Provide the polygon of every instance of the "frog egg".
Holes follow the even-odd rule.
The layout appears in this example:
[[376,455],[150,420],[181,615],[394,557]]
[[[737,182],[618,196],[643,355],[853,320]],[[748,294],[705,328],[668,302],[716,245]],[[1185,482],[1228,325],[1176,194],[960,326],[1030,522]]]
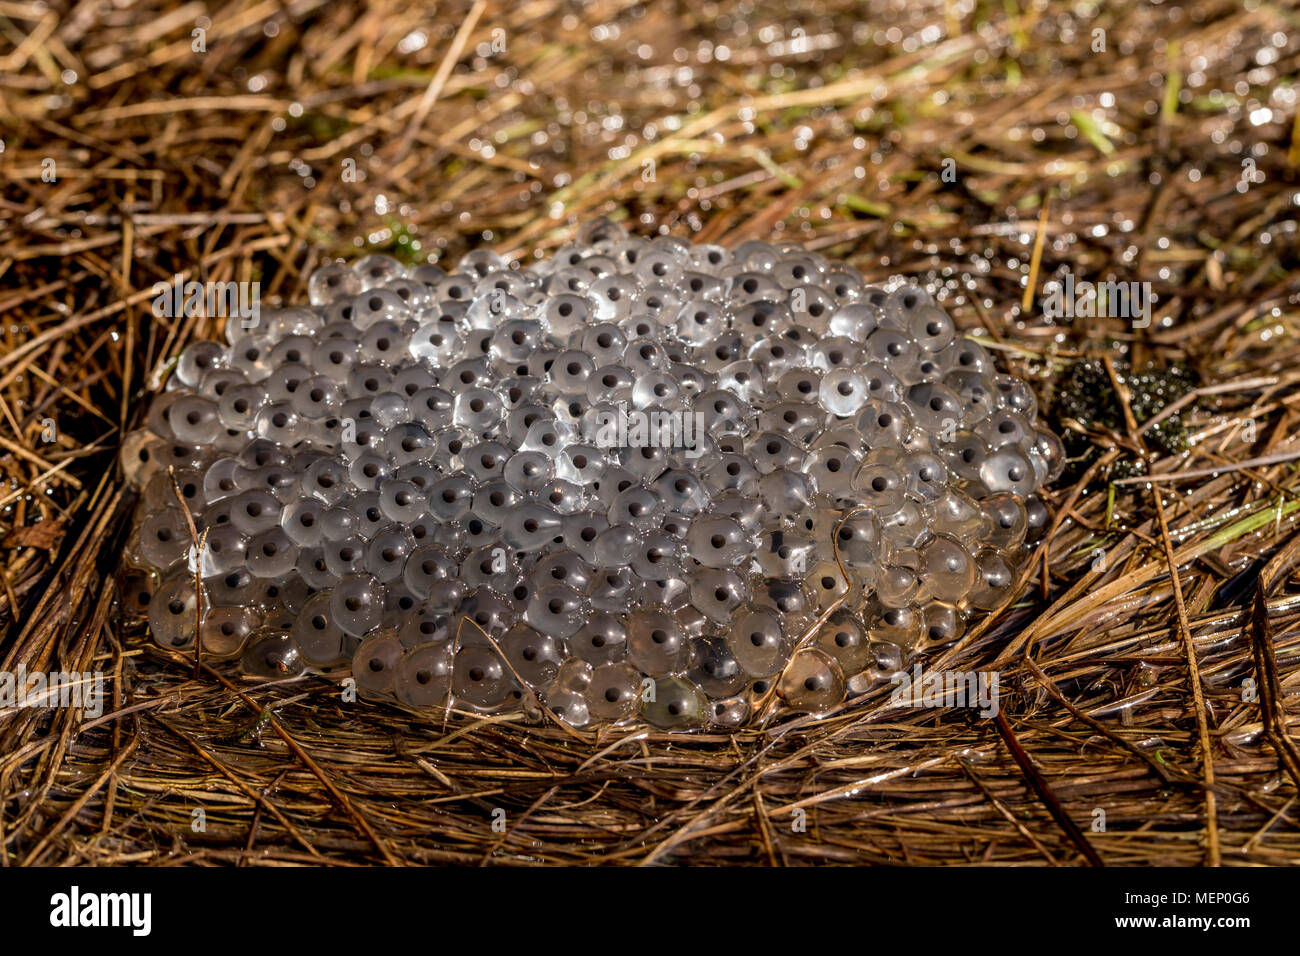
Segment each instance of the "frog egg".
[[546,298],[540,307],[534,311],[538,320],[549,334],[560,341],[567,341],[587,327],[591,320],[591,306],[586,297],[569,293],[561,292]]
[[358,534],[353,534],[334,540],[327,540],[321,550],[327,573],[336,579],[348,574],[361,572],[364,566],[366,539]]
[[643,677],[638,669],[626,663],[610,662],[593,667],[590,680],[583,694],[590,716],[597,720],[619,722],[632,716],[640,704]]
[[512,699],[520,699],[522,694],[506,667],[499,652],[488,646],[471,645],[461,647],[454,656],[452,679],[452,692],[456,699],[480,709],[494,708]]
[[921,594],[922,584],[916,570],[903,564],[887,564],[879,568],[875,576],[875,599],[885,607],[898,607],[910,603]]
[[[624,525],[610,525],[606,516],[600,516],[600,520],[606,525],[596,535],[589,552],[579,552],[595,567],[603,569],[612,569],[627,568],[640,546],[640,537],[634,528]],[[579,536],[592,529],[588,526],[578,531]]]
[[997,607],[1015,580],[1016,572],[1006,553],[995,547],[985,547],[976,554],[976,562],[978,574],[975,586],[969,597],[970,605],[980,610],[991,610]]
[[487,587],[499,593],[508,594],[520,579],[519,567],[513,551],[497,546],[488,546],[470,552],[459,565],[460,578],[473,587]]
[[[824,373],[823,380],[833,372],[849,372],[862,364],[859,345],[847,337],[823,336],[806,350],[808,361],[811,365]],[[840,389],[835,389],[836,394],[843,398],[845,393]]]
[[707,714],[709,724],[721,730],[730,731],[742,728],[752,716],[753,710],[752,705],[747,695],[743,693],[733,697],[716,700],[710,702]]
[[[358,534],[367,540],[393,520],[385,514],[381,506],[379,494],[374,492],[361,492],[340,503],[342,510],[351,514],[350,522],[340,516],[340,528],[347,524],[350,534]],[[334,517],[340,509],[335,507],[325,514]],[[327,533],[327,539],[332,539],[337,536]]]
[[[616,453],[616,459],[624,470],[634,478],[642,482],[649,481],[666,469],[680,464],[680,456],[669,450],[669,443],[673,440],[665,434],[663,438],[655,437],[650,440],[655,443],[621,450]],[[636,524],[642,528],[650,526],[654,523],[653,518],[644,517],[644,511],[637,516]],[[651,416],[663,413],[657,409],[652,409],[647,413]]]
[[682,628],[674,617],[662,611],[637,609],[628,616],[626,645],[628,661],[650,677],[663,677],[679,671],[687,662],[689,650]]
[[293,392],[289,400],[290,406],[300,418],[312,421],[324,419],[333,413],[341,403],[343,392],[338,383],[326,376],[317,374],[309,377],[300,382]]
[[982,346],[970,339],[958,339],[945,354],[945,364],[950,372],[978,373],[982,376],[992,375],[994,368],[992,359]]
[[1027,540],[1036,542],[1046,533],[1050,519],[1050,515],[1046,506],[1038,495],[1032,495],[1024,500],[1027,519]]
[[789,658],[788,642],[780,615],[770,610],[754,606],[739,609],[728,626],[725,639],[730,654],[744,673],[752,679],[772,676],[779,672]]
[[956,330],[953,321],[941,308],[931,302],[906,311],[906,329],[923,351],[933,353],[946,349],[956,338]]
[[857,674],[869,666],[872,660],[869,638],[863,625],[851,611],[840,609],[833,613],[818,633],[815,646],[836,662],[844,675]]
[[532,496],[554,478],[557,460],[539,451],[519,451],[512,454],[508,454],[502,465],[501,476],[509,487],[522,496]]
[[311,370],[305,365],[277,357],[277,351],[285,343],[278,343],[272,350],[268,361],[271,371],[261,383],[266,389],[271,402],[289,402],[302,382],[311,376]]
[[950,535],[964,543],[974,542],[985,529],[985,511],[980,504],[958,488],[949,485],[939,497],[927,504],[926,509],[928,526],[933,533]]
[[741,692],[750,679],[722,637],[700,637],[693,640],[691,658],[694,664],[687,674],[708,697],[715,699],[733,696]]
[[253,608],[239,606],[219,606],[206,609],[201,630],[204,656],[222,659],[238,656],[246,640],[258,625],[260,617]]
[[627,657],[627,630],[623,621],[616,614],[600,611],[593,611],[574,634],[569,637],[567,644],[570,651],[579,658],[593,665],[609,664],[622,662]]
[[563,644],[555,637],[523,624],[518,624],[508,630],[499,642],[501,652],[509,663],[515,675],[533,689],[540,690],[552,683],[565,657]]
[[196,394],[188,394],[180,397],[171,407],[168,421],[176,439],[183,443],[198,444],[210,444],[216,440],[223,426],[218,410],[217,404]]
[[856,420],[856,426],[866,446],[873,449],[901,447],[913,431],[913,421],[909,409],[901,403],[885,402],[874,399],[866,404]]
[[154,568],[162,570],[170,567],[184,557],[192,546],[188,525],[182,512],[176,507],[160,509],[145,517],[136,531],[138,545],[137,552],[144,561]]
[[716,515],[699,515],[691,522],[686,541],[690,554],[708,568],[733,568],[747,560],[753,551],[752,541],[748,532],[736,521],[728,517]]
[[535,492],[536,497],[552,510],[561,515],[568,515],[581,511],[588,502],[588,497],[584,487],[562,479],[557,479],[550,482]]
[[780,254],[773,245],[761,240],[748,240],[739,244],[732,252],[732,263],[740,269],[766,272],[774,269],[780,258]]
[[259,437],[285,445],[293,445],[305,435],[303,421],[289,403],[284,401],[272,401],[262,407],[254,417],[253,429]]
[[298,548],[282,529],[277,526],[252,537],[246,543],[247,568],[256,576],[263,579],[276,579],[288,574],[296,567],[298,556]]
[[650,581],[661,581],[665,579],[680,580],[684,570],[685,550],[680,541],[665,532],[654,531],[641,536],[636,549],[632,555],[632,569],[640,578]]
[[272,343],[267,337],[259,335],[244,335],[231,346],[230,359],[230,367],[242,373],[252,382],[262,381],[270,371],[269,356]]
[[190,389],[198,389],[200,384],[209,373],[225,369],[228,361],[227,350],[215,341],[204,340],[191,343],[182,352],[177,361],[174,374],[177,382]]
[[[254,328],[227,322],[227,341],[188,346],[140,432],[127,436],[121,458],[129,482],[144,493],[124,555],[137,565],[168,571],[147,609],[156,642],[181,648],[193,639],[193,570],[214,602],[203,623],[206,642],[254,677],[284,676],[339,665],[363,645],[377,653],[352,663],[365,696],[419,708],[452,704],[484,711],[522,707],[528,691],[573,727],[643,718],[664,728],[740,727],[777,678],[789,706],[819,713],[894,664],[926,640],[954,641],[964,625],[962,608],[994,607],[1008,591],[1027,544],[1045,534],[1050,517],[1039,492],[1064,466],[1062,443],[1041,426],[1032,388],[997,371],[987,350],[958,336],[953,322],[922,288],[869,288],[856,270],[788,243],[745,242],[733,252],[662,236],[646,242],[601,219],[551,258],[513,270],[495,253],[471,252],[451,274],[431,265],[410,270],[382,254],[319,267],[308,280],[309,306],[265,310]],[[171,466],[207,545],[195,555],[166,470]],[[793,663],[790,643],[842,601]]]
[[[202,558],[199,569],[203,578],[223,576],[239,568],[245,567],[247,563],[246,551],[248,539],[229,523],[207,527],[203,541]],[[188,564],[193,565],[191,558]]]
[[747,452],[751,461],[761,476],[766,475],[783,468],[799,467],[803,462],[804,452],[800,447],[779,433],[758,433],[747,445]]
[[1011,492],[998,492],[983,499],[980,503],[985,515],[987,533],[984,540],[988,545],[1008,551],[1018,551],[1024,542],[1028,529],[1028,516],[1024,501]]
[[932,533],[926,523],[926,512],[920,503],[908,497],[896,511],[880,517],[882,533],[892,548],[899,549],[916,547]]
[[893,376],[905,383],[916,380],[919,363],[921,359],[920,348],[907,333],[895,329],[882,327],[875,330],[868,337],[862,348],[864,359],[870,363],[878,363],[885,366]]
[[366,543],[365,554],[362,566],[380,582],[384,584],[401,579],[407,559],[414,548],[414,539],[408,530],[402,525],[394,524],[376,534]]
[[795,654],[781,675],[778,692],[790,707],[796,710],[822,714],[844,700],[845,684],[842,670],[834,658],[818,648],[807,648]]
[[341,460],[334,457],[321,457],[309,464],[302,474],[300,484],[301,492],[327,507],[337,504],[349,491],[350,468]]
[[415,648],[405,653],[398,663],[393,678],[393,691],[400,702],[414,708],[426,708],[445,705],[449,703],[453,657],[451,647],[445,644],[435,645],[430,644]]
[[503,402],[491,388],[473,387],[458,393],[453,400],[452,417],[453,424],[480,433],[486,433],[493,429],[501,419],[504,411]]
[[333,619],[346,634],[355,637],[362,637],[373,628],[379,625],[382,614],[384,591],[379,582],[373,575],[361,572],[350,572],[341,576],[331,595],[331,611]]
[[561,687],[551,687],[545,694],[548,708],[562,723],[575,728],[583,728],[591,722],[591,714],[584,693]]
[[1035,433],[1034,447],[1047,465],[1048,473],[1044,483],[1056,480],[1064,469],[1066,456],[1064,446],[1060,438],[1047,430],[1039,428]]
[[307,587],[318,590],[331,587],[334,582],[334,576],[330,574],[322,549],[318,547],[304,547],[299,549],[299,557],[295,570]]
[[864,507],[870,508],[878,515],[887,515],[899,510],[905,501],[906,485],[903,475],[896,467],[877,461],[867,460],[858,468],[853,477],[852,486],[859,494]]
[[282,505],[270,492],[259,490],[248,490],[231,497],[228,501],[231,524],[244,534],[250,537],[278,526]]
[[912,385],[907,391],[905,400],[914,423],[933,435],[951,434],[963,423],[963,407],[961,397],[951,389],[939,383],[928,381]]
[[748,582],[733,570],[701,567],[688,572],[691,604],[710,620],[717,624],[725,624],[736,609],[751,598]]
[[331,595],[327,589],[310,596],[294,623],[292,631],[295,642],[304,661],[310,666],[326,667],[341,663],[347,656],[347,634],[333,622],[330,604]]
[[947,489],[947,469],[942,459],[926,450],[906,455],[899,463],[899,469],[903,475],[908,496],[914,500],[925,503],[932,502],[942,496]]
[[766,532],[760,539],[757,558],[763,574],[773,578],[800,576],[814,562],[817,549],[816,543],[809,537],[791,531],[778,530]]
[[920,549],[921,565],[921,574],[926,588],[933,597],[941,601],[960,602],[970,591],[974,584],[977,572],[975,561],[968,551],[954,538],[940,535],[934,537]]
[[352,675],[356,682],[358,692],[369,698],[385,698],[393,693],[396,671],[406,651],[394,630],[379,628],[365,637],[357,647],[352,657]]
[[[473,491],[469,501],[469,512],[485,521],[499,526],[513,510],[525,500],[525,495],[509,485],[504,479],[493,479],[475,487],[471,481],[467,482],[464,476],[452,476],[434,484],[430,494],[431,504],[439,516],[453,517],[464,514],[459,508],[451,509],[462,499],[462,488]],[[442,500],[449,490],[452,496],[450,500]]]
[[324,326],[324,320],[319,309],[298,306],[275,309],[264,309],[250,324],[246,319],[242,324],[263,328],[268,336],[276,340],[291,336],[312,336]]
[[436,594],[444,586],[448,592],[443,598],[428,598],[425,602],[404,615],[398,629],[398,635],[404,647],[410,649],[428,644],[454,644],[456,635],[452,632],[453,621],[450,615],[452,609],[460,604],[468,590],[462,582],[447,580],[438,588],[433,589]]
[[586,595],[593,609],[614,611],[627,609],[636,596],[637,582],[636,572],[629,567],[609,567],[596,571],[586,589]]
[[123,441],[119,456],[119,460],[125,479],[134,490],[140,490],[158,473],[163,464],[166,441],[146,428],[141,428],[128,433]]
[[148,621],[153,640],[161,647],[171,650],[184,650],[192,648],[197,624],[196,609],[197,601],[193,578],[185,574],[172,574],[162,581],[149,604]]
[[979,372],[960,370],[947,371],[940,382],[958,396],[961,401],[963,420],[966,427],[972,427],[993,412],[997,407],[989,376]]
[[803,463],[803,470],[810,478],[814,487],[819,494],[829,495],[838,500],[848,501],[853,497],[852,478],[860,464],[860,460],[856,454],[843,446],[831,445],[809,453]]
[[460,607],[470,597],[471,589],[462,581],[455,578],[449,578],[432,583],[429,589],[429,594],[425,601],[424,607],[432,613],[445,614],[450,614]]
[[807,511],[812,499],[813,489],[810,480],[801,470],[801,466],[796,464],[793,468],[781,468],[761,477],[757,489],[758,497],[764,509],[772,519],[790,521]]
[[1023,498],[1036,490],[1035,470],[1027,455],[1017,447],[1010,445],[1005,445],[991,452],[981,464],[979,471],[979,480],[992,492],[1010,491]]
[[688,583],[683,577],[672,575],[661,577],[644,578],[639,581],[639,595],[636,599],[638,603],[662,606],[675,613],[686,606],[690,598]]
[[651,481],[649,486],[663,503],[666,513],[681,516],[696,515],[708,505],[711,496],[701,479],[690,470],[679,468],[670,468]]
[[419,424],[432,434],[450,425],[451,409],[454,399],[449,391],[433,386],[419,389],[408,396],[406,410],[410,419]]
[[411,308],[392,288],[372,287],[353,296],[349,303],[352,309],[350,319],[358,331],[364,332],[376,326],[390,323],[397,324],[411,317]]
[[973,430],[993,450],[1010,446],[1026,451],[1034,446],[1036,435],[1030,427],[1026,418],[1018,412],[1008,409],[999,409],[993,411],[978,423]]
[[251,677],[266,679],[281,679],[293,677],[302,673],[305,665],[291,636],[288,632],[274,628],[261,628],[249,636],[240,658],[242,672]]
[[641,714],[646,721],[654,726],[668,730],[683,730],[701,725],[706,717],[707,700],[702,691],[690,680],[677,677],[669,677],[654,680],[650,693],[642,694]]
[[396,627],[411,613],[419,606],[419,598],[408,590],[402,581],[398,580],[392,582],[385,587],[384,600],[384,611],[382,619],[385,626]]
[[398,260],[382,254],[369,254],[352,263],[352,269],[358,278],[362,290],[372,289],[392,280],[406,276],[406,270]]
[[923,623],[926,639],[935,644],[951,643],[960,637],[964,629],[964,619],[962,613],[955,605],[939,601],[933,601],[926,604],[922,610]]
[[801,580],[776,578],[768,578],[760,586],[756,586],[753,600],[754,606],[778,612],[787,631],[794,632],[802,630],[803,625],[815,614],[816,606],[812,593]]
[[361,278],[353,269],[341,263],[330,263],[313,270],[308,281],[308,297],[312,306],[325,305],[341,297],[353,296],[361,290]]
[[586,604],[583,593],[565,584],[554,582],[537,589],[528,600],[525,616],[527,621],[542,632],[560,638],[568,638],[581,627],[586,610]]
[[[390,479],[379,482],[378,493],[378,508],[386,520],[402,524],[408,523],[420,517],[430,508],[432,499],[436,496],[441,506],[446,503],[450,489],[435,487],[434,494],[423,494],[417,485],[409,481]],[[464,511],[468,511],[471,495],[466,492],[453,499],[452,503],[461,502]]]
[[804,580],[818,606],[825,609],[844,596],[859,592],[861,585],[854,571],[849,569],[847,578],[837,562],[822,560],[812,565]]
[[322,521],[322,515],[327,506],[317,499],[304,497],[298,497],[288,502],[281,510],[279,518],[280,527],[292,542],[300,547],[312,547],[320,545],[324,539],[324,527]]
[[880,671],[886,674],[894,674],[903,669],[906,653],[899,645],[881,640],[874,640],[870,646],[875,667]]
[[469,643],[487,644],[489,635],[498,639],[519,618],[515,606],[490,589],[479,587],[470,592],[460,604],[458,618],[451,623],[453,636],[462,646]]
[[271,464],[260,468],[252,469],[241,469],[236,477],[240,484],[249,488],[266,490],[281,506],[299,495],[300,489],[300,477],[294,473],[294,466],[288,465]]

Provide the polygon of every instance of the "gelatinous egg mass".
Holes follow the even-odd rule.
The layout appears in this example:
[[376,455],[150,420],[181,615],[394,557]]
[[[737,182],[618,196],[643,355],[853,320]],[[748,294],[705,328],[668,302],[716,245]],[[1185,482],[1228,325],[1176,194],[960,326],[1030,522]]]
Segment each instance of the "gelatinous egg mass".
[[[997,606],[1048,516],[1038,493],[1062,466],[1061,442],[1038,423],[1035,395],[1025,382],[1002,373],[921,287],[871,288],[854,269],[794,246],[747,242],[730,249],[662,236],[646,241],[600,219],[552,257],[520,269],[487,250],[467,254],[451,272],[374,255],[320,268],[309,277],[309,305],[229,317],[225,345],[205,340],[187,347],[121,458],[141,500],[128,546],[128,602],[146,608],[151,638],[166,649],[193,650],[197,630],[208,659],[236,659],[245,675],[273,679],[312,670],[352,676],[362,697],[418,708],[454,707],[488,713],[537,705],[574,727],[644,720],[660,728],[735,727],[774,707],[822,713],[894,674],[920,650],[958,640],[969,617]],[[185,508],[203,539],[196,548]]]

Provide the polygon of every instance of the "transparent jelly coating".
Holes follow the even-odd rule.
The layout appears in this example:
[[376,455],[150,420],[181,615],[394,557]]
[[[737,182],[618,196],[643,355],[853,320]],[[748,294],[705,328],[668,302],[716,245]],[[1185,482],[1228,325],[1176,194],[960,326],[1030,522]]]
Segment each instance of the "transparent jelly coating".
[[915,653],[960,640],[970,617],[1001,606],[1020,577],[1027,553],[1052,527],[1043,489],[1064,467],[1063,443],[1042,424],[1033,388],[998,369],[994,354],[964,336],[930,291],[902,281],[874,287],[855,269],[794,245],[749,241],[733,249],[662,236],[641,240],[608,220],[593,220],[555,254],[511,263],[489,250],[414,268],[383,254],[321,265],[307,280],[307,305],[264,310],[257,324],[227,322],[227,341],[189,344],[139,430],[122,442],[122,470],[140,498],[126,551],[125,598],[162,648],[182,652],[195,646],[259,679],[288,679],[306,671],[353,677],[361,697],[415,710],[548,713],[576,727],[646,723],[661,730],[734,729],[776,710],[824,715],[907,664]]

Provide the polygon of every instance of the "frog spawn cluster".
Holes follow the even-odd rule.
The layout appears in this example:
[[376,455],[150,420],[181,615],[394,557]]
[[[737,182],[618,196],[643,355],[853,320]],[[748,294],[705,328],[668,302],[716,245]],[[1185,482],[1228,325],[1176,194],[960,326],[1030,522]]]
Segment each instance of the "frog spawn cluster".
[[[998,373],[983,347],[956,335],[951,319],[921,287],[871,288],[854,269],[795,247],[748,241],[733,250],[663,237],[643,241],[600,219],[548,260],[517,269],[487,250],[467,254],[451,273],[375,255],[318,269],[309,279],[309,305],[227,320],[227,344],[199,341],[185,350],[142,428],[123,445],[123,467],[143,493],[127,554],[135,571],[127,601],[146,609],[153,640],[170,649],[194,648],[197,574],[203,583],[201,641],[205,656],[238,659],[247,675],[279,678],[308,669],[352,674],[361,695],[420,708],[452,705],[490,712],[541,704],[572,726],[643,719],[659,727],[736,726],[774,705],[821,712],[896,672],[920,646],[955,641],[970,614],[996,606],[1048,515],[1037,493],[1062,467],[1061,443],[1037,423],[1036,397],[1025,382]],[[204,540],[196,549],[181,499]]]

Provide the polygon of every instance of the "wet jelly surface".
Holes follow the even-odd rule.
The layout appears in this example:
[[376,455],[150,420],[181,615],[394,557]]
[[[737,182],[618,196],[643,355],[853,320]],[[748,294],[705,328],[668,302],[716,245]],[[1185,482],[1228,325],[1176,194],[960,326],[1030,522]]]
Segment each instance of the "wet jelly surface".
[[[970,617],[998,605],[1048,515],[1038,493],[1063,465],[1060,441],[1038,423],[1035,394],[1024,381],[999,373],[983,347],[956,334],[952,320],[922,287],[870,288],[855,269],[793,246],[748,242],[732,249],[662,237],[644,240],[598,219],[552,257],[518,269],[487,250],[467,254],[451,272],[375,256],[319,268],[309,279],[309,305],[227,320],[227,345],[205,340],[188,346],[121,458],[141,500],[127,550],[131,600],[146,606],[151,638],[167,649],[194,649],[197,569],[204,589],[201,640],[206,657],[235,659],[250,677],[285,677],[310,669],[354,677],[360,696],[421,708],[449,706],[491,712],[542,705],[573,727],[644,720],[660,728],[736,727],[775,707],[821,713],[897,671],[920,649],[956,641]],[[204,539],[195,549],[181,498]]]

